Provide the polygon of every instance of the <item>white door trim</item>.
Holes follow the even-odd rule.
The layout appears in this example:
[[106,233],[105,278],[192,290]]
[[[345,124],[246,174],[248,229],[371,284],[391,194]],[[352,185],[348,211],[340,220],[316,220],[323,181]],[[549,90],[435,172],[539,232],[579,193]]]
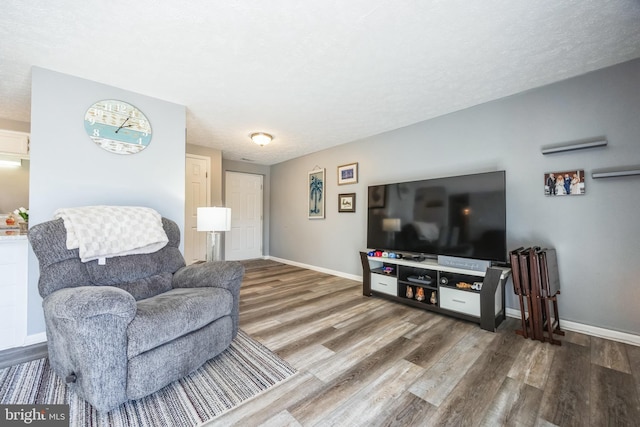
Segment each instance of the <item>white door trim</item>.
[[[231,218],[232,230],[225,233],[225,242],[224,247],[225,259],[232,260],[255,258],[260,258],[264,256],[264,174],[229,171],[225,171],[225,206],[232,209]],[[233,179],[234,176],[239,177],[245,177],[246,179]],[[233,187],[240,184],[240,188]]]
[[[205,206],[211,206],[211,177],[212,173],[211,168],[211,157],[187,153],[185,159],[185,165],[188,159],[201,160],[205,162],[206,166],[206,176],[205,185],[206,187]],[[185,259],[189,264],[192,260],[186,259],[190,256],[187,252],[187,248],[194,244],[192,240],[193,233],[188,227],[187,221],[191,214],[189,211],[190,204],[190,200],[188,200],[189,193],[185,186],[185,213],[184,236]],[[206,252],[206,239],[201,239],[201,243],[195,242],[199,247],[199,251]],[[189,172],[185,166],[185,185],[189,184],[188,175]]]

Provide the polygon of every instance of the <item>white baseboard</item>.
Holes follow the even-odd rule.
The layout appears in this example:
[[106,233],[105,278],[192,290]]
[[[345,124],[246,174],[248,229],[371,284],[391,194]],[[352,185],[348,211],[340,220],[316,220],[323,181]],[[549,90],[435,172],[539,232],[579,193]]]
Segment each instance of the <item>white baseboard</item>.
[[[560,319],[560,325],[563,330],[577,332],[596,337],[603,338],[636,346],[640,346],[640,336],[638,335],[622,332],[579,323],[562,319]],[[520,310],[508,308],[506,308],[506,315],[509,317],[520,319]]]
[[363,280],[362,276],[354,275],[342,272],[324,268],[302,263],[270,256],[265,257],[265,259],[270,259],[282,263],[299,267],[332,275],[361,282]]
[[46,332],[36,333],[38,334],[29,335],[27,336],[24,341],[24,346],[27,346],[40,343],[45,342],[47,341]]
[[[588,335],[633,345],[640,346],[640,335],[632,334],[579,323],[562,319],[560,319],[561,328],[565,330],[582,333]],[[286,264],[345,278],[358,281],[362,281],[362,276],[355,275],[293,261],[265,255],[264,259],[269,259]],[[506,315],[509,317],[520,319],[520,311],[516,309],[506,308]]]
[[[637,335],[589,325],[583,324],[576,322],[560,319],[562,329],[611,340],[637,346],[640,346],[640,335]],[[266,256],[262,259],[269,259],[286,264],[295,266],[352,280],[361,281],[363,280],[362,276],[355,275],[302,263],[270,256]],[[46,332],[42,332],[37,334],[29,335],[25,338],[24,345],[25,346],[41,343],[47,341]],[[520,319],[520,310],[510,308],[506,307],[506,315],[509,317]]]

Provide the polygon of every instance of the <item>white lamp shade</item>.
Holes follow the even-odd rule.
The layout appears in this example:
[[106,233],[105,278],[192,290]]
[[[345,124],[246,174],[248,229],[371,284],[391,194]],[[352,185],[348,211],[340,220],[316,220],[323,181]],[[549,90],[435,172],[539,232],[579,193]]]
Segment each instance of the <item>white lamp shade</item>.
[[222,207],[197,207],[197,231],[231,231],[231,209]]

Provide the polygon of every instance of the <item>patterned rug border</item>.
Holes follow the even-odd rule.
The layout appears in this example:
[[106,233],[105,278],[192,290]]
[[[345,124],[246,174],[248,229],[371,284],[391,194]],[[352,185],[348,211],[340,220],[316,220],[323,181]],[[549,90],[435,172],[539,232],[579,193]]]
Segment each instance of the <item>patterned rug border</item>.
[[0,370],[0,404],[52,404],[69,403],[71,426],[151,426],[160,425],[183,426],[195,426],[212,421],[216,417],[256,397],[275,385],[293,376],[297,370],[241,329],[229,348],[186,377],[171,384],[151,395],[135,401],[130,401],[107,413],[99,413],[90,405],[71,393],[62,380],[51,371],[47,358],[40,359],[5,368]]

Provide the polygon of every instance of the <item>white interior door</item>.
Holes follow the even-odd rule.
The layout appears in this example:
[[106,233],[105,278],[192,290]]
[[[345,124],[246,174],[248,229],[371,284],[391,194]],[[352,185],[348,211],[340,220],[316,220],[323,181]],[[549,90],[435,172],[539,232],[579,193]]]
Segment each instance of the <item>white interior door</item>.
[[206,232],[197,232],[197,207],[206,207],[210,205],[210,173],[209,169],[210,161],[209,157],[187,154],[186,158],[185,216],[185,233],[184,240],[185,260],[188,265],[198,260],[205,260],[206,248]]
[[225,233],[225,260],[236,260],[260,258],[263,256],[262,250],[263,242],[263,176],[259,175],[234,172],[225,172],[225,193],[226,207],[231,208],[231,231]]

